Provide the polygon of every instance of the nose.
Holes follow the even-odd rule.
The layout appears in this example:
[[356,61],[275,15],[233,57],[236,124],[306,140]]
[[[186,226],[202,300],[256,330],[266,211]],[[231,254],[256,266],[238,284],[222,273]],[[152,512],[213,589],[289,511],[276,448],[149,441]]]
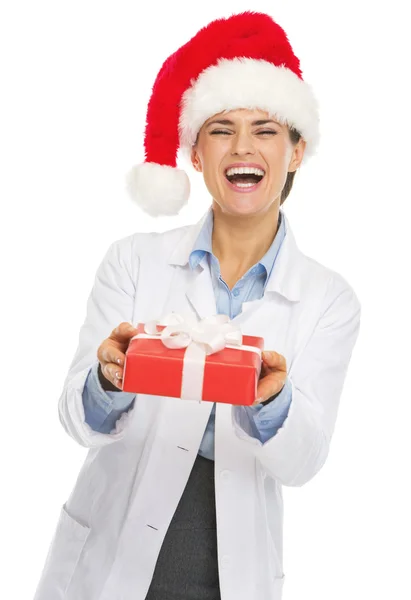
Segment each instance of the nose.
[[255,154],[254,142],[253,141],[252,134],[246,131],[239,131],[234,135],[232,137],[232,155],[242,155]]

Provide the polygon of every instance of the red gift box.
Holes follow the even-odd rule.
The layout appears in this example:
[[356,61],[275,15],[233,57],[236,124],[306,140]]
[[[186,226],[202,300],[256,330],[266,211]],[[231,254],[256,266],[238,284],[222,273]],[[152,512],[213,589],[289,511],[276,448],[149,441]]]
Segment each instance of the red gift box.
[[[132,338],[126,352],[126,359],[123,374],[123,391],[145,394],[181,398],[182,392],[184,358],[186,354],[187,348],[169,348],[165,346],[160,336],[156,339],[138,338]],[[226,347],[205,357],[201,399],[205,401],[241,405],[250,405],[255,402],[257,385],[261,369],[261,356],[259,352],[230,347]],[[264,346],[264,339],[260,337],[242,335],[242,345],[251,346],[262,351]],[[144,323],[138,323],[136,332],[144,334]],[[166,327],[159,324],[156,329],[160,332]]]

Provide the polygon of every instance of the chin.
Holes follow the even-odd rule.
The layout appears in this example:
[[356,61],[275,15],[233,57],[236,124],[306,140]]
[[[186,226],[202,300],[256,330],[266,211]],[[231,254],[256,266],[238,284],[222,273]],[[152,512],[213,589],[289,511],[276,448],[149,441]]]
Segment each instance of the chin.
[[248,197],[248,199],[244,193],[238,198],[233,198],[221,200],[214,200],[216,201],[223,213],[239,216],[256,215],[267,211],[272,203],[265,199]]

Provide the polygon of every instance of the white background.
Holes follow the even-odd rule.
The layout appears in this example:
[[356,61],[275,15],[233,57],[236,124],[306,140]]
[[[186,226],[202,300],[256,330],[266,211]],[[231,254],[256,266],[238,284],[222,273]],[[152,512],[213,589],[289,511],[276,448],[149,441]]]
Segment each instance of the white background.
[[284,207],[301,251],[342,274],[354,288],[363,306],[361,330],[346,380],[329,458],[321,473],[300,489],[285,488],[285,600],[409,599],[411,595],[410,568],[410,350],[410,267],[409,202],[410,136],[408,83],[410,50],[407,20],[399,2],[381,3],[347,0],[340,4],[323,0],[192,2],[89,1],[39,1],[10,3],[0,13],[1,99],[0,123],[1,167],[2,348],[1,521],[0,543],[2,558],[0,597],[10,599],[32,599],[63,501],[68,498],[87,452],[66,435],[58,420],[57,403],[75,348],[97,266],[111,242],[137,231],[161,231],[197,221],[211,203],[201,175],[188,170],[193,184],[190,202],[177,217],[153,219],[137,210],[124,191],[124,175],[132,165],[143,160],[145,113],[154,79],[164,59],[212,19],[250,9],[268,12],[283,26],[300,61],[304,79],[312,85],[320,103],[322,139],[317,155],[298,172],[293,189]]

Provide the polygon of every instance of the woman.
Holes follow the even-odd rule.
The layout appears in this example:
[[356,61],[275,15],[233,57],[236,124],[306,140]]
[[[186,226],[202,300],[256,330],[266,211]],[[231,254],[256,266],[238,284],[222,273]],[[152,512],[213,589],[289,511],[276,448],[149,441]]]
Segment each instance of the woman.
[[[193,167],[202,174],[213,203],[199,223],[162,233],[134,234],[111,244],[97,272],[79,342],[59,403],[60,420],[70,437],[90,449],[74,489],[63,507],[35,600],[183,600],[187,599],[280,600],[284,581],[282,542],[282,485],[301,486],[314,477],[327,458],[346,372],[359,330],[361,304],[344,277],[300,253],[282,205],[290,191],[294,174],[306,157],[313,154],[318,140],[318,120],[315,99],[305,82],[284,31],[267,15],[248,12],[210,23],[165,62],[158,75],[149,104],[145,141],[147,162],[132,169],[127,182],[134,199],[150,214],[176,214],[188,199],[189,186],[186,174],[175,168],[178,146],[189,153]],[[230,316],[245,334],[264,337],[266,349],[254,406],[240,406],[223,403],[197,402],[121,391],[125,351],[136,330],[131,324],[155,319],[172,312],[201,319],[219,312]]]

